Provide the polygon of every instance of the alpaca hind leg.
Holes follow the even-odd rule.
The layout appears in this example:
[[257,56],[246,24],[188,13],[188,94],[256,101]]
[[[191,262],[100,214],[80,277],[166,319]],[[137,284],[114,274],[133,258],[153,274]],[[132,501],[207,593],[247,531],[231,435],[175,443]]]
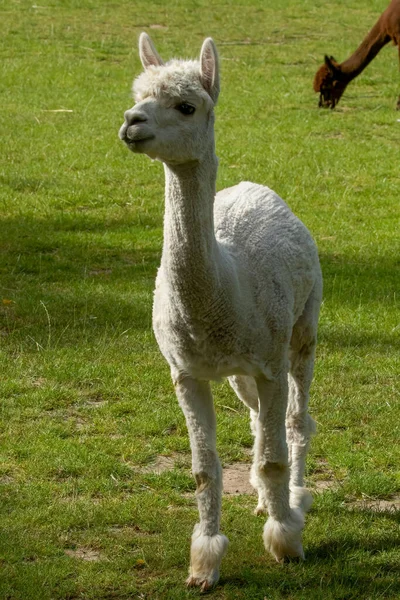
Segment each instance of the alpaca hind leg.
[[290,354],[289,389],[289,399],[286,417],[286,429],[289,455],[290,471],[290,485],[291,495],[290,502],[293,507],[299,507],[306,513],[312,503],[311,493],[304,487],[304,478],[306,462],[311,437],[315,432],[316,428],[315,423],[308,412],[309,392],[313,376],[316,340],[316,324],[315,313],[311,310],[316,307],[314,299],[310,298],[303,314],[295,325],[292,336]]
[[[256,382],[253,377],[245,376],[239,375],[241,376],[232,376],[228,378],[230,384],[239,398],[250,410],[250,424],[252,433],[255,439],[256,433],[257,421],[259,409],[258,392]],[[255,511],[255,515],[266,514],[266,505],[265,487],[257,474],[253,462],[250,478],[250,482],[258,494],[258,503]]]
[[316,428],[314,420],[308,413],[308,396],[312,377],[313,359],[314,351],[308,348],[304,348],[292,358],[292,368],[289,377],[289,402],[286,419],[286,428],[289,454],[290,470],[290,501],[292,506],[301,507],[304,512],[308,511],[312,503],[311,493],[304,487],[304,478],[306,462],[311,437],[315,432]]
[[192,469],[197,487],[196,492],[200,521],[194,528],[191,545],[191,561],[188,581],[187,586],[199,586],[203,592],[210,588],[218,581],[220,563],[227,549],[228,541],[226,537],[219,533],[221,506],[222,472],[216,449],[216,425],[215,414],[210,386],[208,382],[185,378],[176,385],[176,393],[181,407],[184,413],[189,433],[192,455]]
[[290,506],[289,499],[289,476],[288,453],[286,438],[285,419],[287,405],[288,389],[287,369],[283,368],[276,380],[270,381],[263,377],[257,378],[257,384],[260,408],[256,424],[256,434],[254,458],[254,468],[258,478],[264,489],[269,517],[265,525],[263,537],[265,546],[278,561],[282,561],[286,558],[303,557],[301,534],[304,524],[304,514],[299,508]]

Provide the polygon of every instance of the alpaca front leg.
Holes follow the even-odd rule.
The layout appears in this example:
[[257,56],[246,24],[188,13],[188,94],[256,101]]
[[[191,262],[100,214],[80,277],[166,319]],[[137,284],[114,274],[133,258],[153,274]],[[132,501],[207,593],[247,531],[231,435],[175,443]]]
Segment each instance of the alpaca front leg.
[[[399,95],[396,107],[397,110],[400,110],[400,95]],[[399,45],[399,62],[400,60],[400,43]]]
[[266,549],[275,557],[277,561],[282,561],[287,558],[304,557],[301,539],[301,534],[304,524],[304,516],[300,509],[291,507],[289,501],[289,476],[288,453],[286,440],[285,419],[288,391],[287,374],[285,370],[276,380],[270,381],[264,378],[257,378],[257,384],[260,407],[256,427],[256,437],[254,450],[254,471],[259,482],[263,485],[269,517],[265,525],[263,538]]
[[192,537],[191,550],[191,561],[187,586],[199,586],[204,591],[210,588],[218,581],[220,563],[227,549],[228,541],[226,537],[219,533],[221,506],[222,480],[222,471],[216,449],[216,422],[212,396],[209,382],[195,380],[188,377],[179,382],[176,386],[176,393],[181,407],[185,416],[189,434],[192,453],[192,469],[197,488],[196,492],[200,521],[195,527]]

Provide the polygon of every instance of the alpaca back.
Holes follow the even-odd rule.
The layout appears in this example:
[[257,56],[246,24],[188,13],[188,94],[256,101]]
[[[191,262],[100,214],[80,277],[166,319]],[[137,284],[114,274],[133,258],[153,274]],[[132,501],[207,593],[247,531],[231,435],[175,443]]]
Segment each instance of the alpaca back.
[[221,191],[217,194],[214,207],[216,238],[228,253],[234,257],[238,270],[246,273],[246,278],[251,278],[249,285],[253,295],[252,302],[256,302],[258,310],[264,318],[280,319],[279,313],[283,312],[283,319],[289,310],[292,314],[288,322],[293,325],[302,313],[305,304],[315,284],[320,282],[321,274],[316,246],[307,228],[292,212],[287,205],[277,194],[267,187],[247,182],[243,182],[238,185]]

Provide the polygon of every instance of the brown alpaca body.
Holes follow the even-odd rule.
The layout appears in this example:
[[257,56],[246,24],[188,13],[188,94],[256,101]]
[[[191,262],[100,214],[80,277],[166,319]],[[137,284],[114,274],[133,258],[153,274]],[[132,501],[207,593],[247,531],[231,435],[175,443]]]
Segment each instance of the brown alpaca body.
[[[325,56],[325,63],[320,67],[315,76],[313,85],[314,91],[320,94],[319,106],[334,108],[339,101],[347,85],[362,72],[384,46],[391,41],[399,47],[399,59],[400,57],[400,0],[391,0],[390,4],[354,53],[346,60],[339,65],[332,56]],[[400,95],[397,104],[397,109],[400,109]]]

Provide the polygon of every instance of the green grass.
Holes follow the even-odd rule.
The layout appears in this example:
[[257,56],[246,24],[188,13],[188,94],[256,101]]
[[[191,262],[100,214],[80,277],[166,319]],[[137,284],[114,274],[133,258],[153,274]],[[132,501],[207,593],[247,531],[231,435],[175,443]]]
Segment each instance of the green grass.
[[[358,501],[399,497],[399,225],[398,113],[394,111],[399,85],[396,49],[388,46],[347,90],[336,111],[319,111],[311,82],[325,52],[342,61],[356,47],[385,6],[385,2],[287,0],[208,3],[200,0],[106,2],[102,0],[28,2],[0,1],[0,124],[3,146],[0,156],[0,453],[0,597],[9,600],[183,599],[199,596],[182,585],[188,564],[190,534],[196,518],[186,429],[166,368],[151,331],[152,292],[162,244],[163,173],[160,165],[127,152],[116,136],[125,110],[131,106],[130,83],[140,69],[136,45],[141,30],[150,32],[162,57],[198,55],[204,36],[213,35],[222,57],[222,87],[216,123],[217,149],[220,160],[218,189],[245,179],[269,185],[281,195],[312,231],[319,247],[325,286],[311,411],[320,426],[309,457],[308,482],[329,479],[335,486],[317,496],[303,535],[307,562],[279,567],[262,548],[262,519],[253,516],[254,497],[224,497],[222,527],[232,542],[213,598],[226,600],[393,599],[400,597],[398,513],[372,511]],[[220,452],[223,463],[247,459],[251,440],[246,412],[224,384],[215,386]],[[180,458],[173,470],[157,475],[143,468],[161,454]]]

